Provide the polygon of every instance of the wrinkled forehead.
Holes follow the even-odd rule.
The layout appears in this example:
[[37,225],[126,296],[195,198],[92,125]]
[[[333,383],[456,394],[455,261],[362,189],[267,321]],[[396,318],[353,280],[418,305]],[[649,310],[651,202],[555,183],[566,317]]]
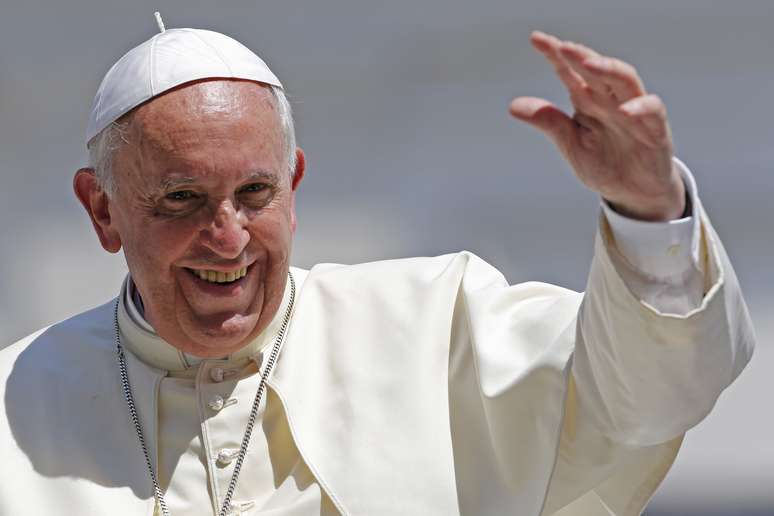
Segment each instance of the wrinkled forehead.
[[279,126],[279,118],[274,97],[268,86],[250,81],[223,79],[210,79],[190,83],[177,87],[151,99],[134,110],[130,115],[132,123],[143,129],[152,129],[157,126],[164,126],[168,129],[179,128],[210,122],[223,122],[248,118],[252,118],[261,122],[274,122]]
[[212,138],[230,139],[254,138],[253,144],[269,143],[281,146],[281,122],[275,98],[268,86],[250,81],[214,79],[190,83],[169,91],[152,99],[135,109],[128,117],[130,143],[140,143],[166,149],[171,145],[179,145],[181,138],[197,139]]
[[239,80],[206,80],[185,85],[158,96],[135,109],[127,116],[122,136],[126,144],[117,149],[116,163],[121,169],[126,165],[149,180],[157,175],[160,180],[170,172],[184,170],[215,171],[238,170],[257,170],[279,174],[285,167],[284,137],[275,97],[267,85]]

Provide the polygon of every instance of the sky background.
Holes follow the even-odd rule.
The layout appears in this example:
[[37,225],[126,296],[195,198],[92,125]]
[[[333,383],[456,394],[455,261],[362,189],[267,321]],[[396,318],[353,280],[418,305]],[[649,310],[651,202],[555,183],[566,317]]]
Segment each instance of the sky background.
[[537,2],[490,0],[299,1],[147,1],[89,0],[0,2],[0,246],[0,348],[43,326],[106,301],[117,293],[126,270],[123,257],[105,254],[70,189],[73,172],[87,162],[83,138],[91,100],[104,73],[124,52],[156,33],[153,10],[161,10],[168,27],[208,28],[230,34],[261,55],[285,84],[295,110],[300,144],[306,152],[308,168],[298,199],[299,224],[293,263],[304,268],[320,262],[346,263],[471,250],[502,270],[512,283],[539,279],[582,291],[590,262],[599,199],[580,185],[550,144],[538,133],[508,117],[507,106],[513,95],[541,95],[568,107],[567,96],[549,66],[531,49],[527,37],[532,29],[551,31],[635,63],[650,90],[662,96],[668,107],[678,153],[697,177],[700,195],[733,260],[755,322],[760,344],[751,364],[721,398],[714,412],[689,434],[677,461],[646,515],[762,516],[774,514],[774,413],[771,409],[774,323],[773,316],[774,132],[772,125],[774,1],[651,0],[647,2],[548,0]]

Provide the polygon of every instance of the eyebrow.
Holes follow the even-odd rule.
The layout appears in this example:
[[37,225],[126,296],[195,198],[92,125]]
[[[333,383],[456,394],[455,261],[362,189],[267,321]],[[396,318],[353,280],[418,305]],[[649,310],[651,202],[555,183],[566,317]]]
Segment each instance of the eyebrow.
[[187,176],[166,178],[160,182],[161,189],[165,190],[169,190],[184,185],[192,184],[196,182],[195,178]]
[[[181,186],[193,184],[197,183],[197,178],[189,176],[176,176],[163,179],[160,184],[160,188],[163,190],[170,190]],[[256,170],[251,172],[250,172],[246,179],[246,182],[265,181],[274,184],[277,179],[275,174],[262,170]]]
[[274,183],[278,180],[276,174],[271,173],[267,171],[261,170],[257,170],[250,172],[247,178],[247,182],[251,182],[260,180],[272,183]]

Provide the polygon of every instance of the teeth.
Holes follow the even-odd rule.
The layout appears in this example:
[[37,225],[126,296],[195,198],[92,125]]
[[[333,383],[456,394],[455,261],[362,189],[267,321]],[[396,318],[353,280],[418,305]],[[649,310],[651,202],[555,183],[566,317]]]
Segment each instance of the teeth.
[[228,272],[223,272],[210,270],[190,269],[196,276],[203,280],[215,283],[223,283],[230,282],[243,278],[247,273],[247,268],[244,267],[236,271]]

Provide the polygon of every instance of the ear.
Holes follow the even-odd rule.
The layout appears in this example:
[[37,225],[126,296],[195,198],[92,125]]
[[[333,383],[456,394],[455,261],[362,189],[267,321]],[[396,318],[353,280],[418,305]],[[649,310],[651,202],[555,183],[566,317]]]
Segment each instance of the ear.
[[306,165],[304,151],[299,147],[296,148],[296,165],[292,180],[291,205],[291,228],[294,233],[297,225],[295,210],[295,195],[300,184],[304,176]]
[[304,176],[306,166],[305,159],[305,155],[303,151],[300,147],[297,147],[295,152],[296,156],[296,165],[292,181],[292,190],[295,192],[297,189]]
[[74,174],[73,187],[75,194],[91,219],[93,226],[103,248],[110,253],[117,253],[121,248],[121,240],[110,213],[110,200],[108,196],[99,185],[94,170],[90,168],[81,168]]

